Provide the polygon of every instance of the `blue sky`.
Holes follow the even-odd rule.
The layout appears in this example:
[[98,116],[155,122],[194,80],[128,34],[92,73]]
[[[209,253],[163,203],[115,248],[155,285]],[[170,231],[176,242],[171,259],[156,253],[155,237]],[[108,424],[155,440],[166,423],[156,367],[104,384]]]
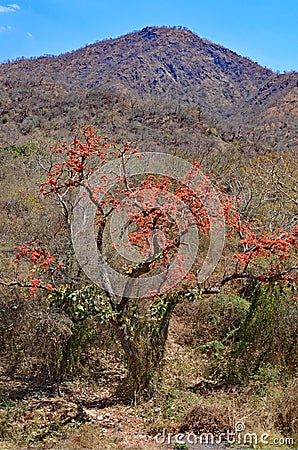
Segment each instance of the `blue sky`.
[[38,56],[46,54],[59,54],[76,49],[103,39],[116,37],[151,25],[184,26],[190,29],[200,36],[227,47],[243,56],[247,56],[259,63],[276,71],[298,70],[298,0],[153,0],[149,1],[131,0],[16,0],[16,4],[0,0],[0,61],[22,57]]

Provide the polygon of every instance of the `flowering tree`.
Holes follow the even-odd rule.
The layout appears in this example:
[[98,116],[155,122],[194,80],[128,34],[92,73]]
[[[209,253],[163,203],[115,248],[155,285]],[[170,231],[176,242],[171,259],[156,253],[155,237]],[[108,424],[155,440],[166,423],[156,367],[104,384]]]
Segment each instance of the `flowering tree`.
[[[267,284],[273,281],[288,284],[295,291],[297,284],[298,250],[298,227],[285,231],[256,233],[247,220],[243,222],[237,207],[241,199],[226,194],[224,187],[219,186],[213,176],[206,176],[198,163],[194,162],[181,176],[174,176],[172,167],[165,173],[146,171],[146,155],[127,145],[121,149],[106,136],[97,135],[91,127],[87,127],[78,132],[70,145],[64,143],[51,151],[51,157],[46,172],[46,180],[39,185],[41,194],[56,198],[60,206],[80,264],[86,273],[87,279],[77,265],[76,272],[65,269],[57,255],[52,255],[36,241],[16,247],[15,263],[19,263],[26,258],[31,262],[32,269],[27,280],[1,281],[3,285],[28,287],[35,296],[38,288],[49,292],[52,303],[60,305],[71,297],[81,307],[75,312],[78,319],[94,314],[101,306],[105,319],[110,322],[115,330],[127,359],[134,393],[150,393],[154,386],[155,375],[159,373],[167,339],[169,321],[176,305],[186,299],[194,300],[206,294],[217,294],[230,282],[238,280]],[[228,263],[219,260],[223,248],[224,228],[228,250]],[[138,159],[145,170],[130,170],[131,162]],[[88,229],[83,229],[89,218],[89,206],[93,211]],[[90,234],[96,237],[96,250],[89,238]],[[81,245],[76,248],[78,234]]]

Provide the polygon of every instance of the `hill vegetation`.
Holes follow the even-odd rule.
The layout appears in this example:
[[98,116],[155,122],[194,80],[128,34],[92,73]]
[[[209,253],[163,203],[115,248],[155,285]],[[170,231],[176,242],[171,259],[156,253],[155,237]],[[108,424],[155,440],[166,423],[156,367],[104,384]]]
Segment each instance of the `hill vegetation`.
[[[147,128],[155,130],[168,115],[176,114],[178,121],[186,115],[193,128],[197,127],[198,118],[206,124],[215,128],[222,139],[227,140],[236,138],[245,146],[272,150],[286,148],[295,149],[297,132],[297,93],[298,77],[297,73],[278,75],[246,58],[240,56],[225,48],[202,39],[185,29],[160,28],[150,27],[116,39],[100,42],[58,57],[46,56],[29,60],[24,59],[0,65],[1,108],[0,113],[0,128],[2,144],[15,144],[30,139],[35,139],[38,132],[49,137],[61,139],[69,129],[72,122],[97,124],[101,130],[111,130],[112,135],[128,140],[137,136],[139,146],[149,139],[142,140],[142,131]],[[178,139],[177,146],[184,145]],[[183,123],[178,126],[183,130]]]

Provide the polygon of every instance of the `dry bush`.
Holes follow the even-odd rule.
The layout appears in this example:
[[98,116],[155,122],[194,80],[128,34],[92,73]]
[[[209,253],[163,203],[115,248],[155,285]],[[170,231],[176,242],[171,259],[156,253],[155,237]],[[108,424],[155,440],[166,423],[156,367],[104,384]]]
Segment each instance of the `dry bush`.
[[23,330],[23,335],[22,342],[27,354],[31,361],[36,367],[36,374],[41,378],[55,380],[60,378],[61,366],[63,359],[63,350],[72,335],[73,324],[70,319],[57,312],[44,309],[30,310],[30,312],[27,316],[27,320],[26,325]]
[[37,302],[32,302],[19,295],[15,292],[10,292],[10,297],[8,293],[0,300],[0,337],[2,341],[2,347],[1,352],[6,355],[8,363],[4,369],[4,371],[20,376],[28,375],[38,377],[40,381],[50,380],[56,379],[59,373],[63,349],[72,334],[73,322],[64,315],[48,309]]
[[12,350],[14,340],[19,333],[20,328],[24,315],[26,311],[26,301],[18,296],[14,291],[7,293],[2,290],[0,294],[0,329],[1,351],[2,352],[9,349]]
[[210,404],[203,404],[199,403],[193,408],[188,412],[185,418],[179,427],[179,431],[183,433],[187,432],[191,432],[197,435],[208,432],[214,435],[219,435],[233,428],[233,419],[227,406],[216,404],[208,405]]
[[280,431],[284,435],[291,435],[298,436],[298,378],[294,378],[288,386],[283,392],[276,402],[274,414],[274,424],[276,429]]

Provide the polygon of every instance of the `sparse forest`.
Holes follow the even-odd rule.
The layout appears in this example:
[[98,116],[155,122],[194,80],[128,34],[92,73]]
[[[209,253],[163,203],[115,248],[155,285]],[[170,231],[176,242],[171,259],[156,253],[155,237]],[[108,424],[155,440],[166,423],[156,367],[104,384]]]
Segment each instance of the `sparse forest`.
[[[298,440],[298,339],[298,249],[297,182],[298,174],[297,139],[297,73],[278,75],[219,46],[207,42],[183,29],[147,28],[115,40],[101,42],[66,55],[8,63],[0,66],[1,101],[0,234],[0,448],[123,449],[192,448],[190,444],[160,443],[153,437],[163,432],[183,435],[210,433],[217,437],[243,423],[248,433],[270,433],[268,449],[274,440],[291,448]],[[74,243],[79,206],[95,211],[92,226],[104,280],[97,284],[81,262],[89,246],[79,254]],[[168,161],[184,161],[187,169],[179,179],[170,164],[166,173],[137,172],[134,165],[147,167],[146,152],[168,156]],[[198,235],[195,258],[188,267],[189,252],[182,253],[190,229]],[[219,257],[210,274],[200,281],[198,276],[206,258]],[[165,276],[155,290],[137,295],[149,278]],[[105,268],[108,263],[125,280],[120,291]],[[129,213],[122,228],[112,219],[129,205]],[[215,253],[210,252],[212,232],[218,239]],[[113,234],[125,240],[121,246]],[[110,166],[110,173],[99,171]]]

